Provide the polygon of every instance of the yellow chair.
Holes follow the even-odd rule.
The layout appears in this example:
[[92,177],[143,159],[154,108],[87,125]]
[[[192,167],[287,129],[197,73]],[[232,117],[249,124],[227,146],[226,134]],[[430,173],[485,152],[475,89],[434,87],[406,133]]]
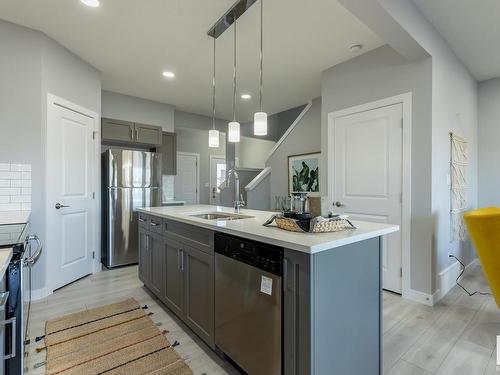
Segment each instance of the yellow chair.
[[468,212],[464,214],[464,219],[481,263],[486,277],[496,301],[498,307],[500,308],[500,207],[487,207]]

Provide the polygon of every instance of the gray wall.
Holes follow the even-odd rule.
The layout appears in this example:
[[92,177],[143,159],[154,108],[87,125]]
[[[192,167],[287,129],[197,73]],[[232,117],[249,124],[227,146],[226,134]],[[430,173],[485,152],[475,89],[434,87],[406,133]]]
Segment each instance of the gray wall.
[[166,104],[108,91],[102,91],[102,117],[110,118],[153,125],[162,126],[164,131],[174,132],[174,107]]
[[[0,126],[2,133],[0,140],[0,161],[11,162],[30,163],[32,167],[32,205],[31,228],[45,241],[45,145],[47,102],[47,93],[51,93],[96,112],[100,114],[101,90],[100,75],[98,71],[42,33],[6,22],[0,21],[0,96]],[[51,249],[46,249],[33,271],[33,289],[41,289],[46,287],[46,267]]]
[[[467,199],[470,208],[475,208],[477,204],[477,105],[477,84],[467,69],[450,48],[442,37],[425,18],[411,1],[385,0],[380,2],[391,15],[432,57],[432,215],[434,223],[433,234],[434,234],[433,249],[434,256],[433,269],[435,276],[452,262],[448,256],[449,250],[468,264],[474,256],[469,242],[457,243],[451,241],[449,212],[450,208],[450,189],[447,183],[447,176],[449,172],[450,149],[449,132],[456,132],[467,139],[469,161],[467,170],[469,185]],[[440,287],[437,282],[433,280],[433,291]]]
[[[275,196],[288,196],[288,156],[300,154],[317,152],[321,151],[321,98],[315,98],[310,109],[282,143],[278,147],[271,157],[267,160],[266,165],[271,167],[270,196],[273,201]],[[326,190],[322,189],[321,194],[326,195]],[[321,168],[324,172],[324,167]]]
[[431,59],[410,64],[389,46],[383,46],[349,61],[330,68],[323,73],[322,88],[322,130],[323,172],[321,180],[323,192],[327,187],[327,166],[328,158],[327,139],[327,116],[331,112],[408,92],[413,92],[412,135],[412,185],[411,260],[412,288],[429,293],[431,292],[432,236],[431,207],[431,125],[432,121],[431,84]]
[[479,130],[478,143],[480,146],[478,154],[479,161],[478,164],[479,179],[478,200],[478,206],[482,207],[489,206],[500,206],[500,169],[499,165],[500,157],[500,78],[484,81],[479,84],[478,112],[479,116]]

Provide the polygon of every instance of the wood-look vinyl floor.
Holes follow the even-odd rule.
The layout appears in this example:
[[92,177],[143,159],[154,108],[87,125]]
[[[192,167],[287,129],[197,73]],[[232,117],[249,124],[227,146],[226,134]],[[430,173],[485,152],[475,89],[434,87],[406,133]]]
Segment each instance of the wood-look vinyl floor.
[[[383,354],[384,374],[391,375],[496,375],[496,335],[500,335],[500,312],[491,296],[468,296],[456,286],[436,306],[430,307],[406,300],[395,294],[384,292],[384,317]],[[167,337],[172,343],[176,340],[181,343],[175,349],[185,360],[195,374],[238,374],[235,370],[218,357],[179,320],[162,305],[156,298],[146,291],[137,277],[137,267],[133,266],[109,271],[103,271],[87,277],[57,291],[48,297],[33,304],[31,312],[30,331],[31,342],[26,363],[27,374],[44,374],[44,367],[34,368],[36,364],[45,361],[45,351],[37,353],[35,349],[43,344],[33,342],[35,337],[43,334],[45,321],[66,314],[132,297],[136,298],[141,304],[147,304],[152,312],[155,322],[160,322],[163,329],[169,330]],[[489,291],[480,267],[476,266],[467,270],[463,283],[471,290]]]

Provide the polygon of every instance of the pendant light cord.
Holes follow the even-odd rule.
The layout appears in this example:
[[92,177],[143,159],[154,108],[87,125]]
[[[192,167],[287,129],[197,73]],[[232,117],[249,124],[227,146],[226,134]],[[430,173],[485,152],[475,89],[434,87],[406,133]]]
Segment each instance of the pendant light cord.
[[236,20],[234,20],[234,46],[233,67],[233,121],[236,121],[236,41],[237,43],[236,34]]
[[260,15],[260,95],[259,104],[260,112],[262,112],[263,92],[263,4],[264,0],[261,0]]
[[213,89],[213,98],[212,102],[213,110],[213,120],[212,118],[213,126],[214,131],[216,127],[216,39],[214,36],[213,41],[213,83],[212,81]]

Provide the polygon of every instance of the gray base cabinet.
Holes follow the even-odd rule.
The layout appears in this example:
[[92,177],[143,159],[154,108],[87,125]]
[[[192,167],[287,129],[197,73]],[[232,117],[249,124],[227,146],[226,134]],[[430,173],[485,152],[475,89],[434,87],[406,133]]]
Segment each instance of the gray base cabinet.
[[165,255],[164,261],[165,283],[164,294],[160,299],[177,315],[182,317],[184,309],[183,303],[184,287],[183,277],[184,278],[183,272],[181,268],[181,262],[183,258],[183,244],[170,238],[165,238],[163,246]]
[[213,346],[214,318],[214,257],[208,254],[189,246],[184,246],[184,259],[183,263],[185,300],[184,309],[186,321],[187,325],[206,342]]
[[[359,374],[368,375],[382,375],[382,334],[381,247],[380,238],[374,238],[313,254],[285,249],[283,267],[283,375]],[[160,300],[214,350],[214,233],[210,230],[152,216],[146,217],[141,212],[139,227],[139,278]]]
[[151,253],[148,248],[149,236],[149,231],[139,226],[139,265],[138,269],[139,273],[139,278],[148,288],[151,284]]
[[154,294],[174,313],[202,339],[214,349],[214,270],[213,233],[203,229],[165,220],[158,226],[160,219],[156,217],[145,218],[140,214],[146,224],[139,225],[139,278],[150,291]]

